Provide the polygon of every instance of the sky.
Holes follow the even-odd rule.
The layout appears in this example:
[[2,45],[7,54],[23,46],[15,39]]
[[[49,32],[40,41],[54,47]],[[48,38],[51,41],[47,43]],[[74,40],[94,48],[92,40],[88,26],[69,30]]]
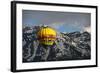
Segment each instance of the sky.
[[86,31],[90,32],[91,20],[91,14],[89,13],[83,13],[69,12],[61,12],[47,11],[43,11],[29,10],[23,10],[22,13],[22,22],[23,26],[27,26],[25,25],[29,26],[42,25],[47,25],[51,27],[56,29],[57,31],[62,32],[69,32],[82,31]]

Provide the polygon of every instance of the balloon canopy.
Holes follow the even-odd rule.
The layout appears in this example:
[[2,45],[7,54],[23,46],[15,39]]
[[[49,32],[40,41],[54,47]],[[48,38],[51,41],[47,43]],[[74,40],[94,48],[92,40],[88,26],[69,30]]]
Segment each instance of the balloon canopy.
[[41,44],[48,45],[53,45],[53,44],[56,39],[56,30],[52,29],[54,28],[48,27],[42,27],[37,34],[38,36],[38,38]]

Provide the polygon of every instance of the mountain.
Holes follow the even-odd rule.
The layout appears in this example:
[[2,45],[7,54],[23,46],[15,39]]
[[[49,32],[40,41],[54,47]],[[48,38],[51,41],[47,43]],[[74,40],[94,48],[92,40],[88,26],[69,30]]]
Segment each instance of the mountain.
[[48,46],[42,45],[40,44],[37,38],[37,33],[42,26],[36,26],[32,27],[24,27],[23,30],[23,47],[22,45],[23,49],[22,47],[23,53],[23,62],[37,62],[52,61],[57,61],[72,60],[80,60],[91,59],[91,34],[87,32],[82,32],[82,33],[78,31],[74,32],[68,33],[59,32],[57,35],[57,39],[52,46]]

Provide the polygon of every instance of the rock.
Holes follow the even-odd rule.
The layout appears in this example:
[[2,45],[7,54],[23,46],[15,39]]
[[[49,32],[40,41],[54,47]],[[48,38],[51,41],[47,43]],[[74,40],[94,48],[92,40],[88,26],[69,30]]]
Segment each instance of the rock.
[[52,46],[44,46],[40,44],[37,37],[37,33],[39,30],[39,29],[43,28],[40,26],[36,26],[32,27],[24,27],[23,30],[23,62],[36,62],[51,61],[60,61],[67,60],[65,61],[70,60],[75,60],[90,59],[91,57],[91,40],[90,36],[91,37],[90,33],[86,32],[80,33],[79,31],[68,33],[58,32],[59,34],[57,35],[61,35],[60,37],[58,36],[56,41],[55,42]]

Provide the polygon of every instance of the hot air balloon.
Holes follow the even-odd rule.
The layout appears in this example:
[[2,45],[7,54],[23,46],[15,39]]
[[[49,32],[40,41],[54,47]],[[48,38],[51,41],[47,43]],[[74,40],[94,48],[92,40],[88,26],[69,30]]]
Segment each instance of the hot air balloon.
[[42,27],[37,34],[38,36],[38,38],[41,44],[48,45],[53,45],[53,44],[56,39],[56,30],[52,29],[54,28],[48,27]]

